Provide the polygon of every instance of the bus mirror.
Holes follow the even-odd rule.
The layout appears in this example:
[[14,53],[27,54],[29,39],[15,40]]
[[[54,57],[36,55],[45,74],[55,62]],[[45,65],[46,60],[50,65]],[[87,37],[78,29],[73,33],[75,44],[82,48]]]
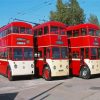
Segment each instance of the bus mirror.
[[40,52],[36,53],[35,52],[34,57],[40,57]]
[[38,57],[37,52],[36,54],[35,52],[34,57]]

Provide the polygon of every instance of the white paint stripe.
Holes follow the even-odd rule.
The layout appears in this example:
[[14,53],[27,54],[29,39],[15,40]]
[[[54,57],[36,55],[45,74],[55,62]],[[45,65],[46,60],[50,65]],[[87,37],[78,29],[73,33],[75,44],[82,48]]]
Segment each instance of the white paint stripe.
[[72,60],[80,61],[80,59],[78,59],[72,58]]
[[[55,35],[53,36],[59,36],[59,35],[60,34],[47,34],[45,35],[39,35],[34,37],[38,37],[47,36]],[[65,35],[61,35],[61,33],[60,36],[63,36],[61,37],[65,36],[64,37],[67,36],[65,33]]]
[[26,46],[18,45],[16,46],[8,46],[0,47],[1,48],[13,47],[26,47],[33,48],[33,46]]
[[6,59],[0,59],[0,61],[9,61]]
[[24,33],[26,34],[20,33],[11,33],[7,35],[0,38],[1,39],[8,36],[13,35],[19,35],[22,36],[20,35],[24,36],[23,35],[27,36],[25,35],[30,36],[34,36],[31,34]]
[[37,48],[45,47],[49,47],[51,46],[56,47],[69,47],[66,45],[67,46],[63,46],[53,45],[49,45],[45,46],[40,46]]
[[91,37],[95,37],[100,38],[99,36],[95,36],[87,35],[86,36],[82,36],[72,37],[68,37],[68,39],[77,38],[82,38],[80,37],[84,38],[89,37],[89,38]]
[[98,46],[79,46],[77,47],[68,47],[71,48],[85,48],[96,47],[100,47]]

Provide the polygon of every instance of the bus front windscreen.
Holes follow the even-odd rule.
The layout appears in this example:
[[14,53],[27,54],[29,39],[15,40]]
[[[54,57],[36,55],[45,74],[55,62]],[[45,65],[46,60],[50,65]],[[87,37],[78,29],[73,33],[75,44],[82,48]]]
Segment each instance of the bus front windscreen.
[[60,57],[60,48],[54,47],[52,49],[52,57],[55,59],[59,59]]
[[14,48],[13,51],[14,56],[14,60],[22,60],[23,58],[22,52],[22,48]]
[[58,59],[62,58],[63,59],[68,58],[68,48],[66,47],[53,47],[52,50],[52,55],[53,59]]
[[91,48],[91,57],[92,59],[96,59],[97,57],[97,48]]
[[28,60],[33,59],[33,49],[31,48],[25,48],[24,51],[24,59]]
[[61,50],[61,58],[68,58],[68,48],[66,47],[62,47]]

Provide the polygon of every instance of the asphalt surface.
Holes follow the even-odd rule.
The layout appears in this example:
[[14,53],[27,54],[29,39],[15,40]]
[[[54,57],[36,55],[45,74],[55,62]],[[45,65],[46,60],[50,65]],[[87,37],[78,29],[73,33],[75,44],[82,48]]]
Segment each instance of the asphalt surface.
[[31,79],[21,78],[20,80],[20,77],[14,81],[8,81],[8,79],[2,76],[0,76],[0,100],[100,100],[100,76],[93,77],[92,79],[87,80],[76,77],[65,78],[55,79],[51,81],[45,81],[45,80],[41,78],[37,79]]

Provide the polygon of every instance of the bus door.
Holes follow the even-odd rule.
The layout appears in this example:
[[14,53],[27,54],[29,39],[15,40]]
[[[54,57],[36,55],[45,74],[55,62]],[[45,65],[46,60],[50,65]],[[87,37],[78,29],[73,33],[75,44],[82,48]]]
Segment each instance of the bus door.
[[79,54],[80,52],[78,48],[77,50],[73,50],[72,53],[72,57],[71,66],[71,70],[73,75],[79,75],[80,67],[80,59]]
[[43,59],[45,64],[46,62],[46,47],[44,47],[44,58]]
[[80,66],[83,65],[84,65],[84,48],[81,48],[80,51]]

